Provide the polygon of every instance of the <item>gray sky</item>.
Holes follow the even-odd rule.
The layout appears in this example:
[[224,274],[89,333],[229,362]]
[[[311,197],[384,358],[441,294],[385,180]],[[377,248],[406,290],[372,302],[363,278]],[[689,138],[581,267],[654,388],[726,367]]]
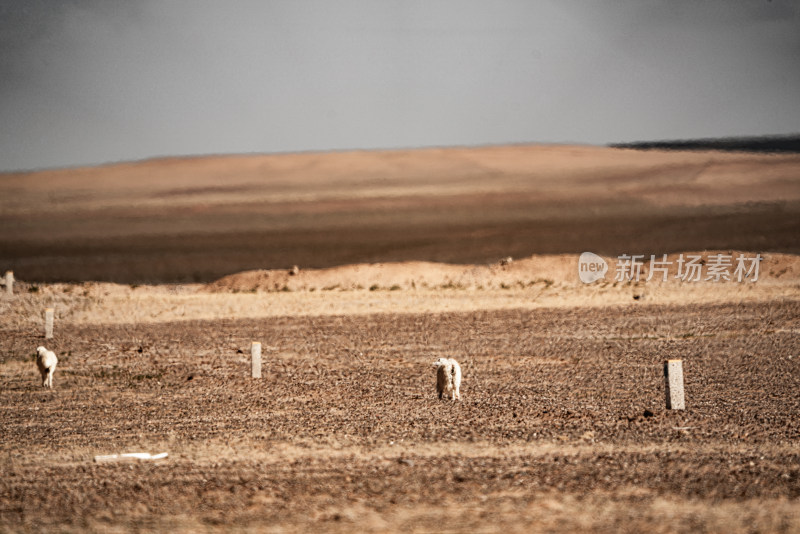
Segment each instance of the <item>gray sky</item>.
[[0,171],[102,163],[167,155],[237,153],[546,142],[606,143],[627,141],[794,133],[800,131],[800,1],[774,0],[465,1],[461,0],[391,1],[123,0],[0,0]]

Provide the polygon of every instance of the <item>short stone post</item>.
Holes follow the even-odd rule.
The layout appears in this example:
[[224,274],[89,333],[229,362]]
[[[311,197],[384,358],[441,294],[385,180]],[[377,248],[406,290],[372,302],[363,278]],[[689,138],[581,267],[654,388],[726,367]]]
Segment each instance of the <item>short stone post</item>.
[[45,311],[45,339],[53,339],[54,319],[54,308],[47,308]]
[[251,370],[252,378],[261,378],[261,342],[251,342]]
[[669,410],[685,410],[684,387],[683,373],[682,364],[682,360],[669,360],[664,363],[664,370],[666,394],[666,408]]
[[13,271],[7,271],[5,274],[5,290],[7,295],[12,297],[13,293],[13,286],[14,280]]

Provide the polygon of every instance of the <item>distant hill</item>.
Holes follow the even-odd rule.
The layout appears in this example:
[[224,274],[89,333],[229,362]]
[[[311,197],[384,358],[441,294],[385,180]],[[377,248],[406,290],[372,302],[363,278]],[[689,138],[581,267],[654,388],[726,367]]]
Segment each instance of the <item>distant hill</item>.
[[[109,281],[126,284],[208,282],[242,271],[277,270],[295,283],[304,276],[286,274],[295,264],[303,271],[350,265],[416,261],[477,265],[496,264],[501,257],[525,258],[535,254],[579,254],[585,251],[613,257],[623,254],[649,255],[709,250],[800,253],[800,158],[797,154],[623,149],[593,146],[523,145],[493,147],[168,158],[94,167],[0,174],[0,273],[10,269],[17,280],[43,282]],[[394,280],[379,279],[363,287],[402,285]]]
[[789,135],[750,137],[715,138],[706,138],[690,140],[672,140],[639,142],[612,144],[608,146],[616,148],[624,148],[646,150],[652,149],[665,150],[710,150],[767,153],[800,153],[800,134],[793,134]]

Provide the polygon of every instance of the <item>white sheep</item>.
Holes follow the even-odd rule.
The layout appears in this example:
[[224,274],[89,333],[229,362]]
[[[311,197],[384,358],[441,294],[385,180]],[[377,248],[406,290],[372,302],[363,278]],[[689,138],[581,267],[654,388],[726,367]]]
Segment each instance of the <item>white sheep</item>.
[[437,384],[436,389],[440,400],[444,394],[450,396],[451,400],[460,400],[460,388],[462,375],[460,365],[455,359],[449,358],[440,358],[432,364],[437,370]]
[[42,377],[42,387],[53,388],[53,376],[58,360],[54,352],[49,350],[42,346],[39,346],[37,350],[36,364]]

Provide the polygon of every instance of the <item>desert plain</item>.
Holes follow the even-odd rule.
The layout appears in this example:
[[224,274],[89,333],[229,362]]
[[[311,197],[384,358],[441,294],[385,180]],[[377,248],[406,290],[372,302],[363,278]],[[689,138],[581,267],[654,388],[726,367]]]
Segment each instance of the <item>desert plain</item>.
[[[14,294],[0,297],[0,531],[15,532],[642,532],[799,532],[800,516],[800,155],[737,152],[642,150],[599,147],[522,145],[500,147],[174,158],[83,168],[0,174],[0,271],[14,271]],[[460,360],[464,375],[460,402],[437,399],[432,362],[443,355]],[[670,358],[684,361],[686,410],[666,410],[663,363]],[[42,387],[32,356],[40,344],[60,357],[52,391]],[[605,278],[586,285],[579,278],[579,255],[590,250],[609,265]],[[97,462],[95,457],[130,452],[169,453],[161,460]],[[688,257],[700,257],[700,280],[681,278],[678,270]],[[262,377],[251,378],[250,343],[262,343]],[[759,258],[758,271],[736,278],[737,258]],[[620,269],[624,256],[642,256],[639,275]],[[54,338],[44,338],[44,309],[55,309]],[[714,277],[710,267],[728,257],[727,276]],[[654,271],[651,256],[669,272]]]

